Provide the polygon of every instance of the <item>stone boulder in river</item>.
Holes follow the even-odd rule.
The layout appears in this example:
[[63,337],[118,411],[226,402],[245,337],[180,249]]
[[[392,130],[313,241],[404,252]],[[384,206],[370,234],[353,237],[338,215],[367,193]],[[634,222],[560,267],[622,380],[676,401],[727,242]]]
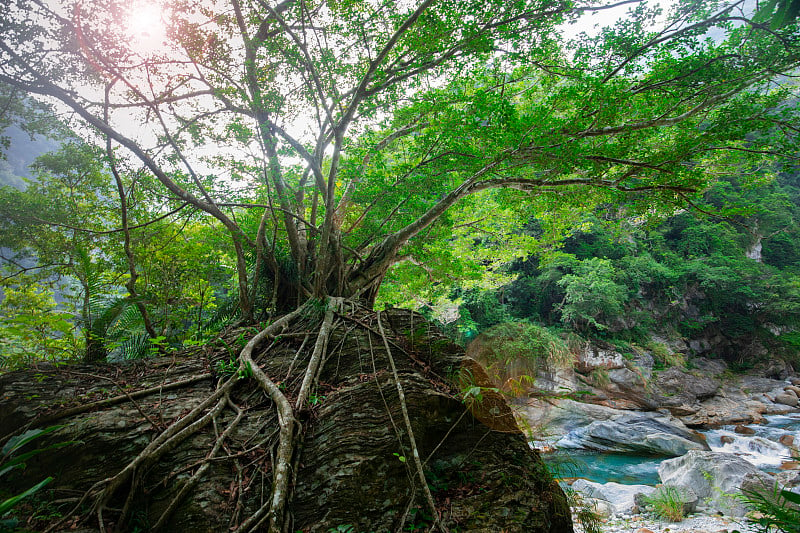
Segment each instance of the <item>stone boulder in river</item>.
[[616,415],[607,420],[595,421],[584,427],[571,431],[555,445],[560,448],[578,448],[606,452],[651,455],[680,456],[691,450],[709,450],[708,446],[703,436],[687,428],[678,419],[659,413],[640,413],[631,412]]
[[742,490],[765,488],[771,490],[775,482],[772,477],[760,470],[751,463],[733,454],[702,451],[691,451],[684,456],[663,461],[658,468],[659,476],[663,484],[677,487],[681,489],[691,489],[697,494],[701,502],[714,510],[730,516],[743,516],[748,511],[738,497]]
[[582,479],[577,479],[571,486],[572,490],[580,494],[584,499],[601,500],[609,503],[613,514],[617,515],[622,514],[630,514],[638,511],[638,507],[636,500],[638,495],[651,496],[656,490],[654,487],[646,485],[629,485],[612,482],[602,484]]
[[679,420],[667,414],[656,412],[634,412],[564,399],[551,402],[532,400],[518,411],[518,415],[523,417],[526,423],[534,429],[534,434],[563,436],[555,445],[560,448],[581,449],[620,453],[632,453],[646,455],[679,456],[690,450],[709,450],[702,435],[688,428]]

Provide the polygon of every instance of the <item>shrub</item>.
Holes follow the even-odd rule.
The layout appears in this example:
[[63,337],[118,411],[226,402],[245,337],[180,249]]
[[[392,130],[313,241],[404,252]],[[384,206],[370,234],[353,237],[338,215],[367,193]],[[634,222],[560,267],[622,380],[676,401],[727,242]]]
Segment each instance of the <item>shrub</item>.
[[654,494],[646,498],[646,502],[651,506],[654,513],[660,518],[673,522],[678,522],[684,519],[684,502],[680,492],[676,487],[668,486],[660,486]]
[[687,362],[683,354],[671,351],[668,346],[662,343],[654,341],[650,341],[646,347],[650,352],[654,359],[657,368],[663,368],[678,367],[685,368]]
[[610,323],[623,313],[628,296],[628,288],[616,282],[618,273],[609,259],[591,258],[580,262],[573,273],[563,276],[557,283],[565,292],[564,304],[562,308],[562,321],[567,324],[571,324],[580,329],[593,328],[600,331],[608,329]]
[[[65,426],[51,426],[44,429],[36,429],[30,430],[9,439],[0,451],[0,478],[14,470],[25,469],[25,461],[40,453],[73,444],[73,441],[52,444],[43,448],[20,453],[21,449],[31,442],[43,436],[58,430]],[[53,477],[48,477],[19,494],[6,498],[0,498],[0,530],[10,530],[16,527],[16,520],[6,517],[20,501],[32,495],[37,492],[54,479]]]
[[773,533],[777,532],[788,533],[800,533],[800,494],[779,488],[776,483],[771,492],[764,492],[755,490],[743,491],[742,498],[751,509],[757,512],[758,516],[751,519],[761,533]]

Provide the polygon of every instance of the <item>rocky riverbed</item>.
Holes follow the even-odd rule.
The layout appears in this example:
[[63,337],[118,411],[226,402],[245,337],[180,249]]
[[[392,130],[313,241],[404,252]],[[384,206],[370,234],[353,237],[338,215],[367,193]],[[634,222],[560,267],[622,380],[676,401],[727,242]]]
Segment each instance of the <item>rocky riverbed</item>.
[[[602,527],[603,533],[732,533],[736,532],[743,533],[758,533],[746,520],[722,516],[710,516],[699,513],[688,517],[678,523],[670,522],[656,519],[650,516],[642,515],[625,515],[604,521]],[[576,522],[575,533],[584,533],[584,529]]]
[[[649,533],[751,533],[757,530],[746,521],[748,510],[738,497],[742,490],[755,489],[772,490],[776,485],[800,492],[800,471],[798,446],[800,442],[799,379],[786,365],[761,366],[746,374],[732,373],[722,361],[697,357],[685,368],[654,369],[653,358],[644,352],[628,358],[612,351],[588,346],[573,369],[540,373],[532,396],[517,403],[518,415],[531,430],[532,445],[544,451],[625,454],[658,457],[658,483],[635,485],[630,483],[594,482],[584,479],[569,480],[564,486],[574,491],[603,518],[602,532]],[[674,487],[680,491],[688,518],[675,523],[657,519],[647,508],[644,497],[656,491],[655,485]],[[776,418],[794,425],[786,429],[775,423]]]

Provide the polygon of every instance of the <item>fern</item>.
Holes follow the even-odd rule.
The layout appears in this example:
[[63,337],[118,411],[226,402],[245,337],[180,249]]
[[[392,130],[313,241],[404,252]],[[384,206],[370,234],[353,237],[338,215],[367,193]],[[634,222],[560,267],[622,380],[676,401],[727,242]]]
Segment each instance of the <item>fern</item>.
[[140,359],[149,355],[152,347],[149,336],[145,332],[140,332],[129,336],[118,344],[115,351],[115,357],[124,360]]

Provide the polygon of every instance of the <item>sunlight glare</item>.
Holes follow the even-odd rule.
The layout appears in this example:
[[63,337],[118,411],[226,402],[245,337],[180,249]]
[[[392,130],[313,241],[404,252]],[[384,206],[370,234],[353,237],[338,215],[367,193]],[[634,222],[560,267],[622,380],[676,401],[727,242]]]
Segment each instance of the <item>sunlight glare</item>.
[[154,2],[145,1],[134,2],[129,12],[126,23],[129,42],[141,53],[151,53],[156,51],[162,44],[166,36],[166,26],[161,6]]

